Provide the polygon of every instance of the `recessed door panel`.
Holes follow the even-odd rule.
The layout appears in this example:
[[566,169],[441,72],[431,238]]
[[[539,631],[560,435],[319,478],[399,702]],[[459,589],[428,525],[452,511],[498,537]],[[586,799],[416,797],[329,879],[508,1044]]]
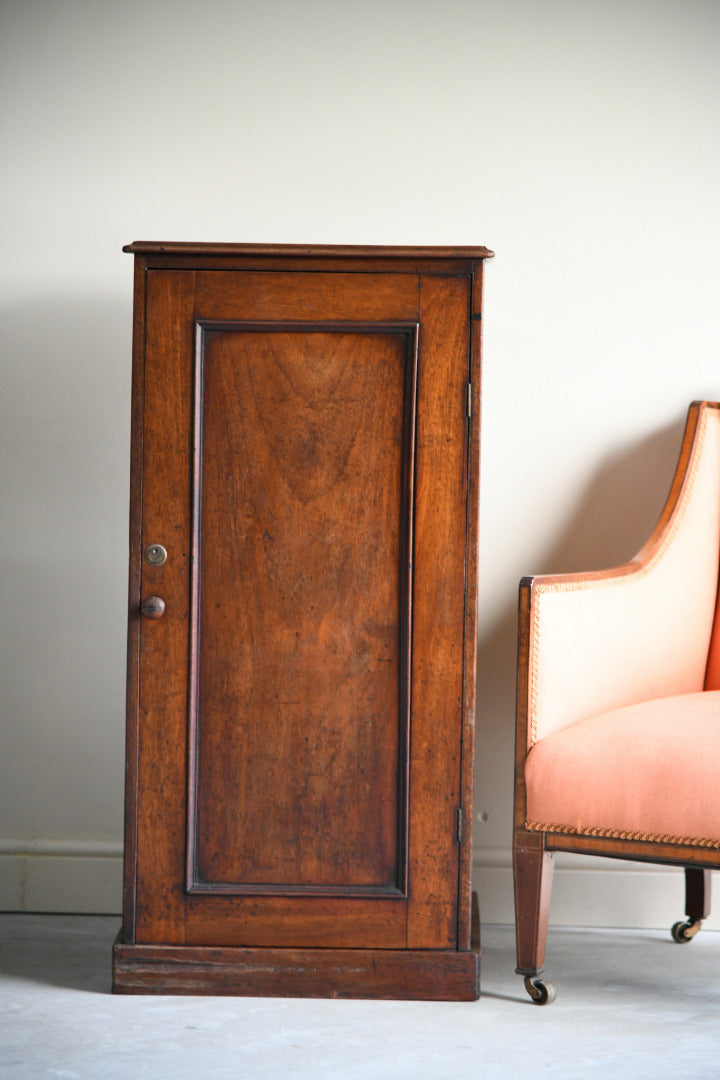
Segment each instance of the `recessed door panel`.
[[196,357],[196,564],[193,599],[197,659],[192,697],[189,886],[193,891],[405,892],[406,798],[414,450],[416,326],[345,325],[323,327],[208,323],[198,327]]

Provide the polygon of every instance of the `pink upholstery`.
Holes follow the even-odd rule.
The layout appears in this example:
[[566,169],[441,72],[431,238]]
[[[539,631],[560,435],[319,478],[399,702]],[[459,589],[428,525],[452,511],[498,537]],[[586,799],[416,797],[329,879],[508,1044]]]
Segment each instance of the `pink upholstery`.
[[527,828],[594,835],[619,835],[623,838],[690,842],[720,849],[720,799],[718,795],[718,763],[720,759],[720,691],[689,694],[645,702],[580,721],[537,742],[530,751],[525,763]]

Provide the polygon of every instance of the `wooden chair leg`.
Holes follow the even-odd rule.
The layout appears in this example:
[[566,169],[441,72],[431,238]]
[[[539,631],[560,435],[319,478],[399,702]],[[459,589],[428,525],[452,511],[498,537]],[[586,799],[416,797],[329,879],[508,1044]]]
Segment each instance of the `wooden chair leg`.
[[671,932],[674,940],[680,943],[685,943],[691,940],[697,933],[710,912],[711,892],[711,870],[695,867],[685,867],[685,910],[687,919],[676,922],[673,926]]
[[537,977],[543,972],[554,860],[554,853],[545,851],[543,834],[520,831],[515,834],[513,853],[517,954],[517,973],[525,976],[525,988],[537,1004],[544,1004],[554,999],[555,993],[552,984],[544,982]]
[[711,901],[711,870],[694,867],[685,867],[686,904],[685,912],[689,918],[701,921],[707,918],[710,913]]

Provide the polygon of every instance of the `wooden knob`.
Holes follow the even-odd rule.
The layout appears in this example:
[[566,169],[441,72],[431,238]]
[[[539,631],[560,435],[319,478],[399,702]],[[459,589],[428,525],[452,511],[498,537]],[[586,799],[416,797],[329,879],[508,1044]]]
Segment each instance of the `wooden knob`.
[[165,603],[163,599],[157,596],[150,596],[143,600],[141,604],[141,611],[144,616],[149,619],[158,619],[162,617],[165,611]]

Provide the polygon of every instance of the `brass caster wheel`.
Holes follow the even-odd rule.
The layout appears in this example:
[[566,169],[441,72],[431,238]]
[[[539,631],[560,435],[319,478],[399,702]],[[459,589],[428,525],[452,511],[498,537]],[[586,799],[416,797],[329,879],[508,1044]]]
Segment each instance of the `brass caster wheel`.
[[551,982],[546,982],[539,978],[526,977],[524,980],[524,985],[534,1004],[539,1005],[544,1005],[552,1003],[556,997],[556,990],[554,986]]
[[702,924],[700,920],[690,920],[679,920],[671,927],[671,934],[675,942],[682,944],[691,941],[701,928]]

